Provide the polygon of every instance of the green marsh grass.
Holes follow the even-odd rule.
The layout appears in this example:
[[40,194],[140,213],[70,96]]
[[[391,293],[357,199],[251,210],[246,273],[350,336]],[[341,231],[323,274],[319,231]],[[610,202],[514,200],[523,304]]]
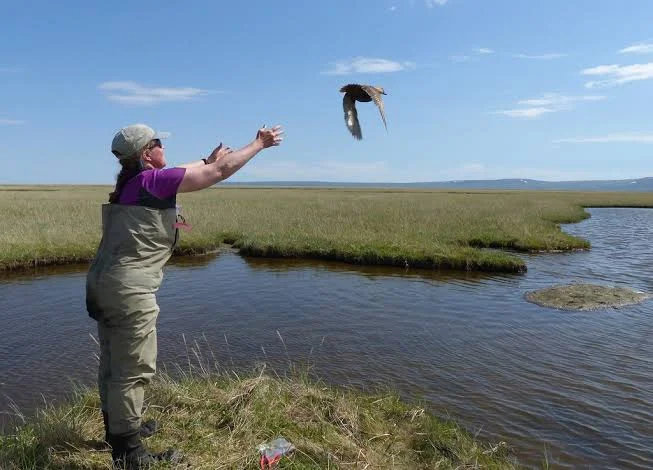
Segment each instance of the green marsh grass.
[[[192,232],[182,232],[176,255],[215,250],[223,243],[231,244],[244,254],[254,256],[322,258],[361,264],[378,264],[427,268],[517,272],[527,269],[517,252],[585,249],[590,247],[589,241],[570,236],[560,231],[559,224],[579,221],[588,216],[583,207],[653,207],[653,194],[641,192],[623,193],[519,191],[467,191],[313,188],[257,188],[219,186],[207,190],[179,195],[178,201],[187,220],[193,227]],[[112,188],[108,186],[46,186],[20,187],[2,186],[0,190],[0,211],[3,215],[3,229],[0,233],[0,269],[17,269],[36,265],[86,262],[92,258],[100,237],[100,204],[105,202]]]
[[[297,448],[292,457],[281,459],[278,469],[509,469],[518,468],[509,446],[503,441],[494,443],[481,441],[452,421],[438,418],[430,414],[420,404],[403,401],[392,391],[365,392],[329,386],[310,376],[310,370],[293,367],[282,376],[262,365],[246,375],[195,364],[174,376],[159,371],[146,392],[144,419],[157,418],[162,429],[145,442],[155,452],[174,446],[183,452],[194,469],[259,469],[257,445],[282,435]],[[103,441],[104,433],[97,391],[79,386],[64,403],[44,407],[0,436],[0,467],[4,470],[54,470],[75,469],[110,470],[110,450]],[[155,468],[173,468],[162,464]]]

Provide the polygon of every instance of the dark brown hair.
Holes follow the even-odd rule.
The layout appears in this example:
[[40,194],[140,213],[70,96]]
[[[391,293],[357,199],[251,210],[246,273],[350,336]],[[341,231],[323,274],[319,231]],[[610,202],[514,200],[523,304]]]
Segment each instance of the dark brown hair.
[[121,192],[125,185],[130,179],[138,174],[143,169],[140,158],[128,158],[126,159],[121,159],[120,162],[122,166],[121,170],[118,175],[114,191],[109,194],[109,203],[118,203],[119,201]]

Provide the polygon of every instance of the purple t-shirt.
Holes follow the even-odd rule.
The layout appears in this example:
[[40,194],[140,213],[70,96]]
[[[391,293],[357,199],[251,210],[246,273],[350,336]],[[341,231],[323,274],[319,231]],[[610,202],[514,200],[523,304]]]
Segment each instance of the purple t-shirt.
[[185,174],[186,168],[175,167],[168,169],[150,169],[142,171],[126,183],[121,192],[119,203],[127,205],[140,205],[162,209],[167,208],[174,208],[176,204],[176,198],[177,192]]

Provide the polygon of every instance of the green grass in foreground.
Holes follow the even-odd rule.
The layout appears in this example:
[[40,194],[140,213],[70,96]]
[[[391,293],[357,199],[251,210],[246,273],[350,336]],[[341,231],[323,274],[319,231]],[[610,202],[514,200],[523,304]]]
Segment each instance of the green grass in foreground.
[[[159,420],[163,430],[147,440],[148,447],[157,452],[173,446],[185,453],[193,469],[259,469],[257,445],[281,435],[297,446],[294,456],[282,459],[278,469],[396,468],[401,469],[517,469],[504,442],[492,445],[478,441],[454,423],[441,420],[425,412],[423,408],[405,403],[392,393],[370,395],[329,387],[301,376],[290,378],[271,377],[262,373],[240,378],[236,375],[202,373],[177,380],[158,374],[146,393],[147,405],[145,417]],[[110,450],[101,444],[104,433],[97,392],[81,388],[70,401],[60,406],[43,409],[12,432],[0,436],[0,466],[3,470],[110,469]],[[161,464],[158,468],[172,468]]]
[[[177,254],[188,254],[215,249],[223,243],[232,244],[244,254],[258,256],[319,258],[362,264],[378,264],[443,269],[519,272],[525,269],[524,261],[512,252],[567,250],[589,248],[589,242],[563,233],[558,224],[580,221],[588,216],[583,207],[594,206],[653,207],[653,193],[622,193],[518,191],[477,191],[269,188],[218,187],[207,190],[180,195],[178,200],[188,221],[193,225],[192,233],[182,232]],[[55,186],[17,187],[5,186],[0,188],[0,212],[4,217],[0,241],[0,271],[37,265],[85,262],[93,257],[100,235],[100,207],[111,190],[110,186]]]

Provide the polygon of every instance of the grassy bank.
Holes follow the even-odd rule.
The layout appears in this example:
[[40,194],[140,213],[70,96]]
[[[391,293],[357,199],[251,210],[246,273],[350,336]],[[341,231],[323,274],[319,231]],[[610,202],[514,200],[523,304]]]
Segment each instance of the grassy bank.
[[[204,374],[177,380],[158,376],[148,390],[145,417],[158,419],[163,429],[147,440],[149,448],[158,451],[174,446],[186,454],[193,469],[259,469],[257,445],[281,435],[298,448],[292,458],[282,459],[278,469],[396,468],[401,469],[459,469],[463,468],[516,469],[505,443],[489,444],[478,441],[454,423],[435,418],[419,407],[405,403],[392,393],[370,395],[328,387],[303,377],[281,378],[260,374],[239,378],[235,375]],[[33,418],[10,433],[0,435],[0,466],[3,470],[110,469],[110,451],[102,442],[104,431],[96,392],[82,389],[66,404],[41,410]]]
[[[466,191],[319,189],[247,188],[218,187],[210,190],[180,195],[179,202],[187,219],[193,226],[192,232],[182,232],[178,255],[214,249],[223,243],[232,244],[246,254],[254,256],[304,257],[340,260],[351,263],[396,265],[428,268],[515,272],[525,269],[524,261],[511,252],[566,250],[590,247],[588,241],[563,234],[558,224],[579,221],[588,216],[582,207],[653,207],[653,193],[625,193],[514,191]],[[86,261],[92,257],[100,237],[100,204],[105,201],[111,188],[107,186],[44,187],[18,187],[0,186],[0,211],[4,216],[3,229],[0,233],[0,269],[17,269],[36,265]]]

